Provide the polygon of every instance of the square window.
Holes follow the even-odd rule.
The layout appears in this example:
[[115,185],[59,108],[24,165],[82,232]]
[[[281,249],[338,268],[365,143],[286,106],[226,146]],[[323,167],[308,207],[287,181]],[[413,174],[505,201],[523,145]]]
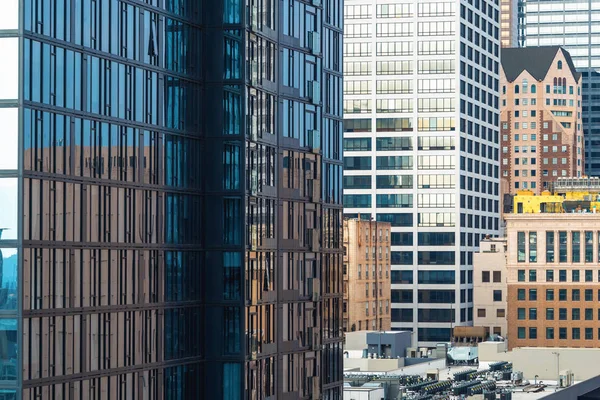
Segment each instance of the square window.
[[497,317],[500,318],[504,318],[505,316],[505,309],[497,309]]
[[563,327],[559,328],[559,339],[564,340],[568,339],[567,338],[567,328]]
[[486,316],[486,309],[478,309],[477,312],[477,316],[480,318],[485,318]]
[[537,339],[537,328],[535,327],[530,327],[529,330],[529,339]]
[[488,271],[482,271],[482,282],[487,283],[491,282],[490,281],[490,272]]
[[529,319],[532,320],[537,320],[537,309],[535,308],[530,308],[529,311]]
[[502,301],[502,291],[500,290],[494,290],[493,293],[493,301],[498,302]]
[[501,281],[501,271],[494,271],[493,274],[493,282],[498,283],[502,282]]

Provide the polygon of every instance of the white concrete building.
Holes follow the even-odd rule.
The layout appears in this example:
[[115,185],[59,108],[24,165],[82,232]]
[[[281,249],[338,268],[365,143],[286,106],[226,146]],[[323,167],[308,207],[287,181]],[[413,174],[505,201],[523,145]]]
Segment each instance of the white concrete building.
[[420,346],[431,346],[450,339],[452,326],[473,324],[472,290],[472,259],[482,236],[497,234],[499,226],[499,95],[500,7],[492,0],[434,1],[396,0],[385,1],[345,0],[344,75],[344,203],[346,215],[392,222],[392,329],[414,330]]

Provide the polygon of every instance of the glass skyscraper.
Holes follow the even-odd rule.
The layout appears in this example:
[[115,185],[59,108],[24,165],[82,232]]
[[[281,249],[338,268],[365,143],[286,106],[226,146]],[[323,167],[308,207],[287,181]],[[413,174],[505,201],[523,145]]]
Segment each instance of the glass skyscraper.
[[341,92],[342,0],[205,0],[1,0],[0,15],[0,399],[186,399],[341,398],[342,362],[342,227]]
[[582,116],[585,146],[585,171],[588,176],[600,176],[600,23],[600,0],[577,0],[563,1],[541,0],[527,0],[525,4],[525,14],[523,28],[525,38],[524,46],[562,46],[570,53],[574,64],[578,72],[582,73]]
[[[500,7],[498,1],[482,0],[429,2],[405,0],[387,4],[365,0],[347,0],[345,6],[344,79],[344,203],[346,216],[391,222],[391,272],[392,330],[413,330],[419,346],[431,346],[450,340],[453,326],[473,324],[473,284],[472,256],[483,236],[497,234],[499,226],[499,99]],[[361,266],[366,272],[373,264]]]

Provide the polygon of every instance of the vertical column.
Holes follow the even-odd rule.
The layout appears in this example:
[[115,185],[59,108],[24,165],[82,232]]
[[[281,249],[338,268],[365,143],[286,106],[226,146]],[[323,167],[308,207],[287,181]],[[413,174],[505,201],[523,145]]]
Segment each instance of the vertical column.
[[19,327],[19,281],[21,277],[20,268],[22,257],[20,232],[21,233],[22,200],[20,178],[21,174],[20,145],[20,112],[19,103],[20,73],[22,69],[20,63],[20,47],[19,0],[1,0],[0,5],[0,57],[2,68],[0,75],[0,277],[0,329],[0,333],[5,339],[5,350],[0,356],[2,371],[0,375],[0,390],[4,393],[13,392],[17,394],[21,371],[19,359],[22,353],[18,350],[22,336]]

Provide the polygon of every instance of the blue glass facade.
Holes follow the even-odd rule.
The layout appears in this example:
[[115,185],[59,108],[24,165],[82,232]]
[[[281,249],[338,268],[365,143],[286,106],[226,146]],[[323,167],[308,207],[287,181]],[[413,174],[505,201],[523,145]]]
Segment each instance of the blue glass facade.
[[0,57],[6,65],[0,80],[0,319],[0,398],[147,399],[239,398],[341,398],[342,362],[341,135],[341,1],[257,0],[4,0],[0,6]]

